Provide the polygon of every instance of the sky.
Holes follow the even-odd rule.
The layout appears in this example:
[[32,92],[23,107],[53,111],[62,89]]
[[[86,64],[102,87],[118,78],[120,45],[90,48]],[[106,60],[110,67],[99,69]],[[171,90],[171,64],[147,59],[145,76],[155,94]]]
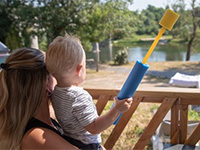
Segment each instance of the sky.
[[[173,1],[174,0],[134,0],[133,4],[130,6],[129,7],[130,10],[135,10],[133,11],[137,10],[142,11],[142,9],[146,9],[148,5],[152,5],[156,7],[160,7],[165,8],[165,5],[166,7],[168,3],[169,5],[170,6]],[[186,6],[187,9],[189,6],[189,0],[186,0],[187,4],[186,2],[187,5]]]

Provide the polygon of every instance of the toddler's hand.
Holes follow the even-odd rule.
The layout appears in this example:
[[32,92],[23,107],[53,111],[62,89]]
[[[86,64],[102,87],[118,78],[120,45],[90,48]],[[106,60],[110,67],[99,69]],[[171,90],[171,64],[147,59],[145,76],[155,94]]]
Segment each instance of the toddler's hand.
[[114,97],[115,103],[114,108],[120,112],[121,113],[125,112],[131,107],[132,101],[133,100],[132,97],[127,99],[119,100],[118,101],[117,97]]

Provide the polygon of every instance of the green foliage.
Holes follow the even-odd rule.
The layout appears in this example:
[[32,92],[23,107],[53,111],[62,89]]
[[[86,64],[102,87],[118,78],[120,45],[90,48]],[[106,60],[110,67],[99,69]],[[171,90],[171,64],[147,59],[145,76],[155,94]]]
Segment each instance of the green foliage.
[[47,38],[44,34],[44,36],[39,36],[38,41],[40,51],[41,50],[46,51],[48,46],[47,43]]
[[137,20],[137,19],[134,12],[130,12],[132,11],[128,10],[127,5],[126,3],[122,1],[117,1],[119,2],[107,2],[105,5],[105,6],[109,11],[107,18],[109,24],[108,33],[110,36],[116,39],[120,39],[126,37],[130,37],[130,35],[134,34],[136,30]]
[[156,104],[154,104],[150,109],[150,110],[152,113],[157,110],[159,106]]
[[[47,46],[56,36],[63,35],[67,32],[67,33],[79,36],[86,50],[91,50],[91,42],[101,42],[109,38],[117,40],[124,39],[131,39],[135,35],[157,35],[160,26],[158,24],[165,10],[163,8],[159,8],[149,5],[147,9],[143,10],[141,13],[137,11],[130,11],[127,6],[133,2],[133,0],[107,0],[103,1],[85,0],[70,0],[66,1],[44,0],[35,0],[31,1],[23,0],[5,0],[0,2],[0,41],[7,44],[14,49],[20,46],[30,46],[30,42],[29,37],[35,35],[39,36],[39,44],[40,48],[45,50]],[[197,26],[196,31],[196,37],[193,43],[193,48],[197,49],[199,46],[199,40],[198,36],[199,34],[200,18],[198,15],[200,11],[200,7],[196,5],[190,10],[185,10],[185,5],[183,0],[178,0],[172,4],[172,9],[182,15],[181,16],[171,32],[166,31],[165,34],[171,34],[177,38],[181,38],[186,42],[190,40],[194,34],[194,26]],[[197,0],[193,0],[197,3]]]
[[86,39],[84,39],[80,42],[82,42],[82,45],[85,51],[91,51],[92,49],[92,45],[90,41]]
[[9,31],[11,26],[12,20],[8,17],[9,13],[7,9],[7,6],[3,3],[1,1],[0,6],[0,21],[1,19],[0,24],[0,36],[1,34],[0,39],[0,41],[4,43],[5,43],[5,39],[7,38],[8,34],[7,34]]
[[143,131],[143,128],[142,128],[136,124],[134,127],[133,131],[132,129],[132,134],[137,134],[138,136],[138,137],[142,135]]
[[159,22],[161,18],[164,13],[165,10],[162,8],[157,8],[151,5],[150,6],[149,4],[147,9],[142,11],[141,14],[137,14],[139,19],[136,33],[142,35],[140,34],[144,34],[157,35],[159,27]]
[[115,55],[114,60],[114,64],[122,65],[123,64],[127,64],[128,62],[128,53],[126,49],[122,50],[118,51],[119,52]]
[[200,8],[198,2],[198,0],[191,0],[190,3],[191,8],[188,10],[184,9],[186,5],[184,0],[177,0],[176,2],[172,4],[172,8],[181,15],[172,32],[175,38],[176,37],[181,38],[185,41],[188,42],[187,48],[186,61],[188,61],[190,60],[190,56],[192,49],[197,49],[197,46],[200,41],[200,40],[197,35],[198,35],[198,33],[200,25]]
[[84,9],[83,13],[82,11],[82,16],[83,16],[80,21],[81,21],[82,25],[80,27],[78,31],[79,31],[79,36],[83,38],[83,39],[87,39],[92,42],[101,42],[104,38],[105,40],[106,34],[106,30],[108,25],[106,22],[106,20],[107,10],[104,9],[104,5],[97,3],[92,6],[89,6],[92,8],[88,9]]
[[199,113],[194,110],[189,110],[188,113],[188,119],[191,120],[198,121],[200,118],[200,117]]
[[81,18],[80,19],[81,25],[78,30],[78,34],[81,38],[82,39],[88,39],[92,42],[101,42],[106,39],[110,37],[112,37],[116,39],[122,38],[128,35],[132,34],[135,29],[136,28],[133,28],[135,24],[133,22],[135,19],[134,14],[130,11],[129,11],[126,4],[132,1],[121,0],[117,1],[111,0],[113,1],[105,1],[101,3],[93,3],[93,5],[87,5],[85,9],[82,11],[81,16],[85,16]]
[[47,44],[48,44],[57,36],[63,35],[67,32],[69,34],[75,34],[75,30],[76,31],[78,26],[80,26],[80,17],[81,19],[80,13],[83,9],[86,2],[85,0],[70,0],[66,1],[44,0],[38,0],[38,4],[37,11],[36,17],[37,15],[37,31],[39,31],[42,35],[46,34],[47,38]]
[[172,6],[173,10],[180,14],[179,20],[177,22],[174,27],[172,31],[170,31],[174,37],[178,37],[181,38],[186,41],[189,41],[192,36],[194,30],[194,26],[198,27],[196,28],[200,27],[200,16],[196,15],[192,16],[194,15],[192,14],[196,12],[197,14],[200,13],[200,8],[197,4],[197,0],[194,1],[196,1],[196,5],[194,5],[192,9],[188,10],[185,9],[186,5],[184,1],[183,0],[179,0],[172,4]]
[[7,37],[6,38],[5,43],[10,50],[12,50],[23,46],[22,43],[21,38],[19,36],[17,31],[16,31],[12,28],[11,27],[9,33],[7,33]]
[[0,39],[1,40],[5,43],[7,44],[7,45],[11,50],[19,47],[26,46],[30,46],[30,36],[34,34],[30,29],[34,28],[35,15],[34,10],[35,10],[31,2],[28,2],[25,0],[18,1],[14,0],[10,0],[8,1],[4,1],[0,2],[0,20],[2,21],[0,24],[0,33],[4,39]]

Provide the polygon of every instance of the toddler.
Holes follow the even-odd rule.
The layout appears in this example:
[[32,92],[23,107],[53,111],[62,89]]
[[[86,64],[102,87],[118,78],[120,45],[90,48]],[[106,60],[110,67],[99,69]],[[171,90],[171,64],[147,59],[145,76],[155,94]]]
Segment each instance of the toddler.
[[62,37],[60,36],[54,39],[52,43],[51,42],[49,46],[46,55],[46,63],[48,71],[57,79],[57,83],[52,94],[52,102],[56,117],[58,120],[69,142],[78,147],[82,149],[92,149],[99,150],[104,148],[101,145],[101,138],[100,133],[104,130],[108,128],[117,118],[120,114],[126,111],[130,108],[132,102],[132,98],[127,99],[118,101],[116,97],[114,98],[115,104],[113,108],[104,115],[98,117],[97,111],[92,98],[90,94],[81,87],[78,86],[85,80],[86,74],[86,56],[83,48],[79,39],[69,35]]

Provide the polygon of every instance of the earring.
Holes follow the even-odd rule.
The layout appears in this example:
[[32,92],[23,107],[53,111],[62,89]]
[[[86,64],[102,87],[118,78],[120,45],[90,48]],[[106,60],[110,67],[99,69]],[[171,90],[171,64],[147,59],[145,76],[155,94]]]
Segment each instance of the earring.
[[52,96],[52,91],[51,93],[48,89],[47,92],[47,96],[50,97]]

